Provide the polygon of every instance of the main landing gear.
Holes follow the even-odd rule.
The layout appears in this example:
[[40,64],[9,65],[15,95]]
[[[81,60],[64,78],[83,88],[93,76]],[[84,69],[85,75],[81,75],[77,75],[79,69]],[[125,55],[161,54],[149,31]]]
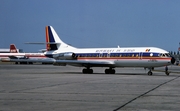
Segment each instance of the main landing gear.
[[87,74],[92,74],[93,73],[93,69],[87,68],[88,69],[84,69],[83,68],[82,73]]
[[105,74],[115,74],[115,69],[111,68],[107,69],[105,69]]
[[[90,69],[90,67],[87,67],[83,69],[82,72],[82,73],[87,74],[93,74],[93,69]],[[114,69],[110,67],[109,69],[105,69],[105,74],[115,74],[115,69]]]

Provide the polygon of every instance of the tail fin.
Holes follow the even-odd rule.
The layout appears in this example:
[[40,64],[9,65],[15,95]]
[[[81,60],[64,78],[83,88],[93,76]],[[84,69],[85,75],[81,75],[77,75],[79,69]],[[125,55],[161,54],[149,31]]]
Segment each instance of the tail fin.
[[47,51],[56,50],[64,48],[69,48],[73,49],[76,47],[73,47],[63,42],[59,37],[55,31],[52,26],[46,26],[45,30],[46,28],[46,47]]
[[19,52],[14,44],[10,44],[10,53],[19,53]]

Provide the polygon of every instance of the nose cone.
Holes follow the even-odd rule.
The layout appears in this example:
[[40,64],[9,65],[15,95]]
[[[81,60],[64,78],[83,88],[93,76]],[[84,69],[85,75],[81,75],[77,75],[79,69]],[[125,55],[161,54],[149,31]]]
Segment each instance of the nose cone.
[[171,63],[174,64],[176,60],[175,59],[173,56],[171,59]]

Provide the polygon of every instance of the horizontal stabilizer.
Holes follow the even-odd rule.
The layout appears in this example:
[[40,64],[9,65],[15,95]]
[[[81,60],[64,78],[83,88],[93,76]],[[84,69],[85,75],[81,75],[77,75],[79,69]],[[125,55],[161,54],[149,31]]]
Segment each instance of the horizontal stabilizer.
[[61,43],[49,42],[35,42],[37,43],[33,42],[27,42],[24,44],[37,44],[41,45],[48,44],[61,44]]

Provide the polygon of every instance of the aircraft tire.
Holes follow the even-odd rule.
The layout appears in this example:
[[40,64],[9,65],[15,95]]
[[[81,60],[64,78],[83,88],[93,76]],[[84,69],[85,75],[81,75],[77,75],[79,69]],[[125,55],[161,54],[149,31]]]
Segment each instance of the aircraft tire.
[[33,64],[33,62],[29,62],[28,64]]
[[87,74],[92,74],[93,73],[93,69],[84,69],[83,68],[82,73]]
[[88,73],[87,72],[87,69],[83,69],[82,72],[84,74]]
[[111,71],[111,74],[115,74],[115,70],[113,68]]
[[113,69],[105,69],[105,74],[115,74],[115,70]]
[[148,75],[150,75],[151,77],[152,74],[151,70],[150,72],[149,70]]
[[169,72],[167,71],[164,73],[168,76],[169,76]]
[[109,74],[110,73],[109,69],[105,69],[105,74]]
[[93,74],[93,69],[89,69],[89,73],[92,74]]

